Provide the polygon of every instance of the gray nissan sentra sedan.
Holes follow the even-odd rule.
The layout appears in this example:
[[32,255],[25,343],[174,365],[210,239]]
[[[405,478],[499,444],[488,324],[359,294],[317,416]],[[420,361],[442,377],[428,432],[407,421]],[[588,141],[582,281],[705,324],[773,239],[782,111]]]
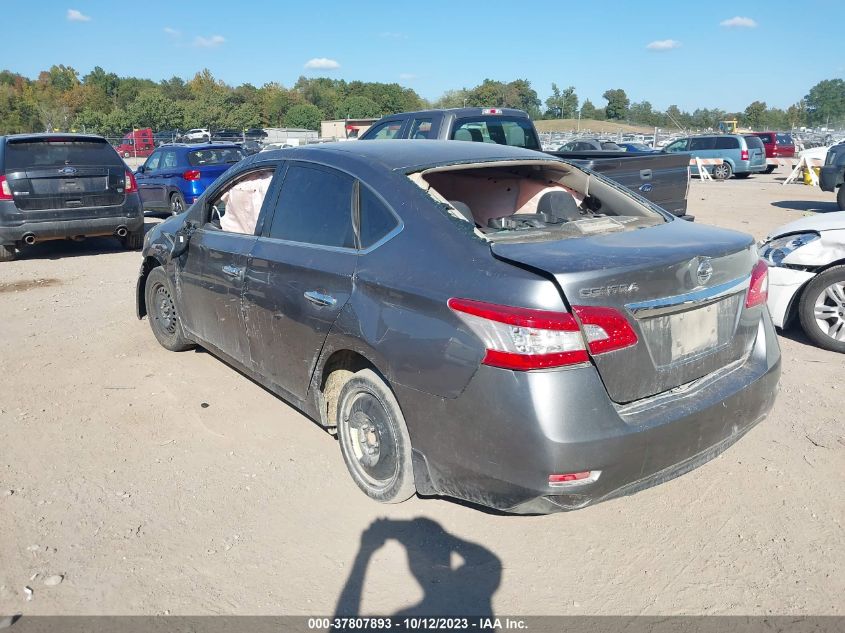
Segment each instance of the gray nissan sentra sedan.
[[574,509],[661,483],[701,465],[731,445],[767,414],[776,396],[781,358],[766,303],[767,272],[749,235],[682,221],[599,175],[536,152],[485,143],[392,141],[342,143],[260,153],[233,166],[187,211],[160,224],[148,233],[137,287],[138,317],[148,316],[157,341],[174,352],[200,344],[338,435],[342,455],[355,483],[374,500],[399,503],[414,494],[451,496],[509,512],[532,513]]

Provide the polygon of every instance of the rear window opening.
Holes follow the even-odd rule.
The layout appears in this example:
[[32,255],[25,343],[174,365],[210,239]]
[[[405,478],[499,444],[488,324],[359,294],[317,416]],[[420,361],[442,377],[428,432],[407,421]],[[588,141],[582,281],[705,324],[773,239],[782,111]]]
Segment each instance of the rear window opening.
[[232,164],[236,163],[244,158],[243,152],[237,148],[212,148],[190,152],[187,154],[188,163],[192,166],[204,166],[209,165]]
[[5,156],[5,167],[7,171],[43,167],[59,167],[68,165],[81,166],[123,166],[122,160],[106,140],[86,139],[82,140],[58,137],[52,138],[19,140],[7,140]]
[[452,215],[472,224],[479,236],[492,241],[543,241],[631,230],[664,223],[668,220],[657,211],[621,189],[569,165],[546,161],[529,163],[499,163],[495,165],[463,165],[437,168],[410,175],[411,179],[447,208]]

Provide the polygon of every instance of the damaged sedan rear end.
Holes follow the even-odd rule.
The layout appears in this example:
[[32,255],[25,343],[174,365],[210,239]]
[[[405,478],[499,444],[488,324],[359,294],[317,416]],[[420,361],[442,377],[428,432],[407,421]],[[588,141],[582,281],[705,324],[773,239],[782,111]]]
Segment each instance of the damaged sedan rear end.
[[[266,153],[244,162],[227,175],[230,183],[259,168],[270,180],[256,220],[242,234],[227,236],[215,196],[226,182],[204,195],[187,214],[167,221],[152,231],[139,284],[139,315],[149,314],[156,337],[178,335],[176,350],[193,343],[204,345],[338,434],[343,456],[357,486],[374,499],[394,503],[415,494],[452,496],[510,512],[531,513],[577,508],[663,482],[708,461],[742,436],[772,408],[779,375],[780,355],[766,304],[767,272],[749,235],[684,222],[604,178],[566,162],[526,150],[478,143],[379,141]],[[222,295],[217,302],[198,297],[196,288]],[[320,185],[335,173],[340,191]],[[237,253],[237,264],[227,261],[225,253]]]

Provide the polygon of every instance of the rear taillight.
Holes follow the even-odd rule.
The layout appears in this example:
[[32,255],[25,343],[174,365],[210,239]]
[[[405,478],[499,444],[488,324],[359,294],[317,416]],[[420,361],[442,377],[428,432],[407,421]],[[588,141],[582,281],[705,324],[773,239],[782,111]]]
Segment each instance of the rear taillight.
[[611,308],[587,306],[573,306],[574,311],[581,323],[582,329],[587,340],[590,353],[594,355],[629,347],[637,343],[637,337],[626,318],[619,312]]
[[586,362],[588,358],[586,347],[577,322],[571,314],[501,305],[459,298],[450,298],[447,304],[482,340],[487,350],[482,364],[517,370],[527,370],[563,366]]
[[5,176],[0,175],[0,201],[12,201],[13,197],[11,189],[9,185]]
[[187,181],[196,181],[200,179],[200,170],[187,170],[182,174],[182,178]]
[[636,343],[637,338],[627,321],[621,314],[610,308],[580,307],[574,308],[583,326],[569,313],[540,310],[494,304],[466,299],[453,298],[448,301],[449,306],[481,339],[487,349],[482,364],[514,370],[526,370],[566,366],[588,362],[588,346],[591,353],[596,354],[623,348]]
[[133,173],[129,171],[125,171],[125,193],[134,193],[138,191],[137,181],[136,180]]
[[745,305],[747,309],[756,306],[766,303],[768,295],[768,266],[766,262],[761,259],[757,263],[752,270],[750,282]]
[[749,158],[749,153],[747,149],[743,149],[742,151],[741,149],[741,160],[748,160]]

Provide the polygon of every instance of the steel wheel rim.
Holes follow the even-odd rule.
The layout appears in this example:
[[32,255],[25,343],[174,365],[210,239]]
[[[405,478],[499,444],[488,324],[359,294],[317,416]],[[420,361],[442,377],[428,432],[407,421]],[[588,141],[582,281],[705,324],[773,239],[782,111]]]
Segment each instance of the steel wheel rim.
[[175,305],[168,289],[163,285],[159,284],[155,289],[153,295],[153,304],[155,311],[154,317],[157,325],[163,332],[169,335],[175,335],[177,330],[177,322]]
[[819,293],[814,304],[814,316],[817,326],[823,334],[838,342],[845,342],[845,281],[832,283]]
[[171,200],[171,211],[173,215],[177,215],[182,212],[183,206],[181,201],[178,196],[174,196]]
[[343,418],[347,433],[343,439],[355,470],[361,479],[371,486],[383,489],[389,487],[399,474],[399,464],[396,437],[387,412],[377,398],[369,392],[362,391],[350,397]]

